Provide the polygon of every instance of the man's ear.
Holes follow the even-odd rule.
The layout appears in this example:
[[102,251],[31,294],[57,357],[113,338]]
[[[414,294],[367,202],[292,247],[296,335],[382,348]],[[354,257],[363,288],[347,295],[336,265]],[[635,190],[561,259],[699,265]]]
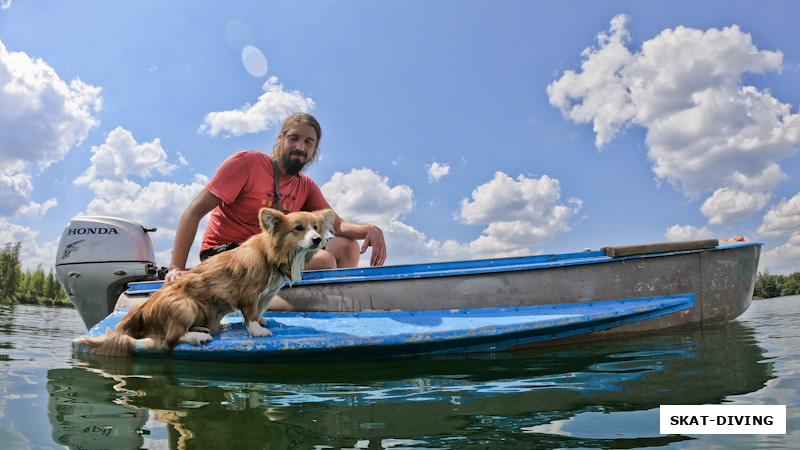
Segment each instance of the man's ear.
[[259,212],[260,225],[263,230],[269,232],[270,234],[274,234],[279,225],[285,220],[285,215],[279,211],[271,208],[261,208]]

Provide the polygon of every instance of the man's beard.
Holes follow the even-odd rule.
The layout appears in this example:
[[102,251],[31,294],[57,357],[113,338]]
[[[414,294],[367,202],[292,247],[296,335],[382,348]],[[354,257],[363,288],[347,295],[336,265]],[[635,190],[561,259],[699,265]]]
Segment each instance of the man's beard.
[[300,160],[290,158],[292,154],[288,153],[281,158],[282,165],[285,173],[290,176],[295,176],[299,175],[303,168],[305,167],[306,163]]

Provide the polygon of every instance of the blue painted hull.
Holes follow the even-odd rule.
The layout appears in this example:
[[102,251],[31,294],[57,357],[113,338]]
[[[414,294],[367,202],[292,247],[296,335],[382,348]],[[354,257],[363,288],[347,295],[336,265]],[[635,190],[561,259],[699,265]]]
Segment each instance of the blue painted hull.
[[[691,309],[695,300],[693,293],[669,296],[550,305],[406,311],[334,312],[268,312],[264,314],[273,337],[251,338],[245,328],[240,314],[230,314],[223,320],[224,328],[210,343],[202,346],[179,344],[171,354],[156,353],[137,346],[136,356],[207,360],[236,360],[343,359],[507,350],[549,340],[595,332]],[[114,312],[87,332],[85,336],[99,336],[108,328],[114,328],[130,309],[117,308]]]

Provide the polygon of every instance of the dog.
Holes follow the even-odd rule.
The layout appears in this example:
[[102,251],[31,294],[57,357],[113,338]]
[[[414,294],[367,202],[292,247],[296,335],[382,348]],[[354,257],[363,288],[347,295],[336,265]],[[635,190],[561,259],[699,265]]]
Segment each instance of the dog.
[[301,272],[317,250],[324,247],[327,242],[326,236],[331,232],[335,214],[329,209],[313,212],[299,212],[284,214],[274,209],[260,208],[259,221],[262,232],[251,237],[238,247],[211,257],[173,281],[166,284],[143,303],[133,308],[118,324],[113,331],[109,328],[103,336],[78,338],[73,343],[73,349],[100,356],[131,356],[138,341],[149,350],[170,352],[179,342],[199,346],[212,341],[212,335],[222,330],[220,320],[227,314],[239,309],[243,316],[245,325],[251,337],[272,336],[262,315],[271,301],[288,280],[290,285],[301,278]]

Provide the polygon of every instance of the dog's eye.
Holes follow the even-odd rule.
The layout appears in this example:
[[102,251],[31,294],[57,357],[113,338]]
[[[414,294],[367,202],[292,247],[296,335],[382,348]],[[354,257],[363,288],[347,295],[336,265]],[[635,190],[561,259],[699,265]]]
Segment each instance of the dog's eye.
[[297,225],[295,228],[296,231],[300,231],[304,230],[304,227],[301,225]]
[[318,230],[318,226],[316,225],[313,226],[314,230]]

